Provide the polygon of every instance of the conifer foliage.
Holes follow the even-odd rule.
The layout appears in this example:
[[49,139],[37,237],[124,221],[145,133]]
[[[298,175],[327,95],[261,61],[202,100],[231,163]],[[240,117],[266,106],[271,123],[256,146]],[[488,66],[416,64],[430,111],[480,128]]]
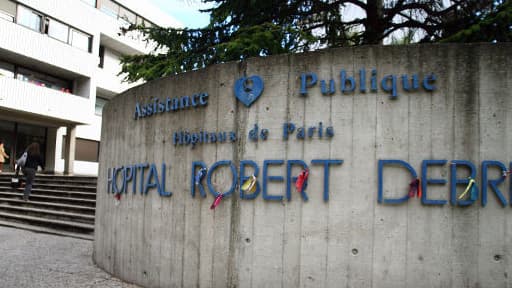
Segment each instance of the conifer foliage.
[[[141,79],[148,80],[205,67],[212,64],[245,59],[249,57],[264,56],[285,53],[303,52],[317,49],[370,44],[384,44],[389,37],[403,37],[397,41],[387,41],[391,43],[432,42],[469,42],[512,41],[512,5],[510,0],[444,0],[267,0],[201,0],[214,6],[203,11],[210,14],[210,22],[208,26],[198,29],[131,26],[126,30],[140,30],[148,42],[153,43],[154,51],[148,55],[132,55],[123,57],[121,74],[126,75],[125,80],[131,82]],[[351,9],[356,12],[351,18],[345,9]]]

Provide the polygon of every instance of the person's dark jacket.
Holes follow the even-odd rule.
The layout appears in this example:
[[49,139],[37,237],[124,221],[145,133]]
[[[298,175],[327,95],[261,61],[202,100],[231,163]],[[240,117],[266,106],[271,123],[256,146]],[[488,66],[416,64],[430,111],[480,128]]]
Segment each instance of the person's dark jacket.
[[41,156],[39,155],[31,155],[29,152],[27,158],[24,168],[31,168],[37,170],[37,166],[41,166],[44,171],[44,164]]

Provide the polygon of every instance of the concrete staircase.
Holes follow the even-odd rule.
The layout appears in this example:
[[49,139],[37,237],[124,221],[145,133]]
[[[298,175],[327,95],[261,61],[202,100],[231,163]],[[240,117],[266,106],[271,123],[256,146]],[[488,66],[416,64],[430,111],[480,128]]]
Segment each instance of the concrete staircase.
[[11,187],[11,179],[14,174],[5,172],[0,175],[0,225],[14,227],[34,231],[91,240],[93,239],[96,196],[96,177],[78,176],[36,175],[31,195],[29,201],[23,201],[23,188],[15,189]]

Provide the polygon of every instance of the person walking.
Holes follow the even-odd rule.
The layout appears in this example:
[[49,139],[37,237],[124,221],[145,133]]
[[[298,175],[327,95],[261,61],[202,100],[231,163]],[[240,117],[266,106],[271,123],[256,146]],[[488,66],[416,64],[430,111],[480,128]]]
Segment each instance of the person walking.
[[0,139],[0,173],[2,173],[3,167],[3,165],[5,161],[5,159],[7,159],[9,158],[8,154],[5,153],[4,144],[2,139]]
[[44,164],[40,152],[40,147],[38,143],[34,142],[29,145],[26,150],[27,152],[27,158],[24,167],[21,169],[26,178],[26,180],[23,198],[24,201],[28,201],[32,188],[35,176],[38,166],[40,166],[44,171]]

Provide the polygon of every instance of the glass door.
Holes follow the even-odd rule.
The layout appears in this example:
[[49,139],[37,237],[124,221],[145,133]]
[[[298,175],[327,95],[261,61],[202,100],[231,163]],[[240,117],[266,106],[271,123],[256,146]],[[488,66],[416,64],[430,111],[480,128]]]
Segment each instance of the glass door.
[[46,133],[47,129],[44,127],[29,125],[20,123],[17,127],[16,150],[17,158],[21,156],[21,155],[25,150],[31,143],[35,142],[39,143],[40,147],[41,153],[43,160],[45,159],[46,145]]
[[16,126],[14,122],[5,121],[0,119],[0,138],[4,144],[5,153],[9,155],[9,159],[5,160],[3,168],[3,171],[13,171],[13,162],[15,158],[15,126]]
[[4,143],[4,148],[9,157],[4,163],[3,171],[14,171],[14,161],[19,158],[30,144],[34,142],[39,143],[43,160],[45,161],[47,131],[47,127],[44,127],[0,120],[0,139],[2,139]]

